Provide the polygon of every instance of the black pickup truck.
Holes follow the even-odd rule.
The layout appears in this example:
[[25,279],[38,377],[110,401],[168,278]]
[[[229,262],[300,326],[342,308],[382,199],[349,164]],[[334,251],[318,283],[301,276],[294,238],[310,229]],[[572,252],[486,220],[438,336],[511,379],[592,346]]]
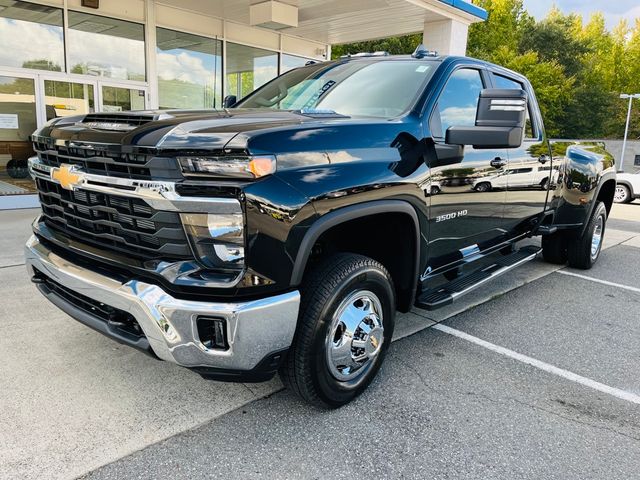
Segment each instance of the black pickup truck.
[[[118,341],[193,370],[207,378],[231,381],[264,381],[279,372],[285,384],[308,402],[335,408],[350,401],[369,384],[380,367],[393,334],[396,311],[439,308],[541,253],[546,260],[587,269],[598,259],[616,185],[613,157],[597,146],[565,145],[559,150],[546,141],[540,110],[528,79],[498,66],[465,57],[440,57],[419,47],[412,56],[361,55],[310,65],[287,72],[241,100],[225,99],[226,109],[213,111],[150,111],[95,114],[54,119],[32,135],[37,156],[28,161],[43,206],[25,250],[28,270],[39,291],[71,317]],[[519,248],[519,241],[542,235],[542,248],[528,244]]]

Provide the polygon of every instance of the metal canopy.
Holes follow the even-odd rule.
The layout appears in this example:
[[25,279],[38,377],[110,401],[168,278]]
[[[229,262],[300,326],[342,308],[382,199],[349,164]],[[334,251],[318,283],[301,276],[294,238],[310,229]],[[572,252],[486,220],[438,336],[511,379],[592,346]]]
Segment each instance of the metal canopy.
[[[425,22],[435,22],[452,19],[468,24],[484,20],[486,16],[486,11],[462,0],[278,0],[298,7],[298,26],[280,29],[276,31],[283,33],[330,44],[353,42],[423,31]],[[265,0],[220,0],[212,2],[204,2],[197,0],[158,0],[161,3],[199,12],[244,24],[249,24],[249,6]]]

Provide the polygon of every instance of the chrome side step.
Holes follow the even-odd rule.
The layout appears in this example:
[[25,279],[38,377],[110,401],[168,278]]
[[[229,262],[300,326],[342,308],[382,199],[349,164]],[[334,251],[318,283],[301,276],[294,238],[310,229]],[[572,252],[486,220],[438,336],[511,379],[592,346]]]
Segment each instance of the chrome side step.
[[479,270],[472,272],[434,289],[425,291],[416,301],[416,307],[428,310],[434,310],[453,303],[456,299],[468,293],[482,285],[535,258],[541,250],[538,246],[527,246],[506,256],[497,259],[494,263]]

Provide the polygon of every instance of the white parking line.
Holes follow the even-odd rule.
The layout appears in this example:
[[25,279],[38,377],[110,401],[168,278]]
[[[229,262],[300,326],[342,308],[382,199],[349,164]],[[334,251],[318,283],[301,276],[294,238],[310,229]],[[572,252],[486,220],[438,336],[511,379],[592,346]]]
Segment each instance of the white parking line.
[[575,277],[606,285],[619,288],[625,289],[633,292],[640,293],[640,288],[625,285],[607,281],[598,279],[591,277],[571,272],[564,270],[557,270],[556,273]]
[[547,372],[577,383],[587,387],[632,403],[640,405],[640,396],[633,393],[618,389],[598,382],[544,362],[497,345],[491,343],[466,333],[441,324],[436,324],[432,328],[467,341],[507,357],[521,362]]

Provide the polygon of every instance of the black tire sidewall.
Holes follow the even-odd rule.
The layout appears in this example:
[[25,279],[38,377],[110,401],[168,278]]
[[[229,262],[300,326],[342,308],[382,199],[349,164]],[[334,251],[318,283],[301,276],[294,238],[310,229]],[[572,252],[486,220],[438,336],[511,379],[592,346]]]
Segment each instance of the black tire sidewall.
[[[366,267],[353,272],[346,278],[326,302],[317,320],[311,352],[312,357],[310,365],[313,371],[312,380],[319,397],[330,406],[339,406],[351,400],[365,389],[375,376],[383,361],[393,334],[395,310],[395,296],[391,285],[384,271],[371,267]],[[346,297],[357,290],[368,290],[374,293],[380,301],[383,311],[383,318],[384,338],[382,348],[375,360],[365,367],[366,371],[361,375],[350,381],[343,382],[336,379],[329,370],[326,358],[326,339],[328,330],[331,326],[333,315],[340,304]]]
[[[590,269],[598,260],[602,250],[606,228],[607,212],[604,203],[600,202],[595,207],[587,227],[582,236],[575,239],[575,244],[569,246],[569,263],[571,267],[583,269]],[[599,247],[598,253],[596,257],[592,259],[591,252],[591,243],[595,229],[596,223],[598,217],[603,217],[603,222],[602,235],[603,237]]]

